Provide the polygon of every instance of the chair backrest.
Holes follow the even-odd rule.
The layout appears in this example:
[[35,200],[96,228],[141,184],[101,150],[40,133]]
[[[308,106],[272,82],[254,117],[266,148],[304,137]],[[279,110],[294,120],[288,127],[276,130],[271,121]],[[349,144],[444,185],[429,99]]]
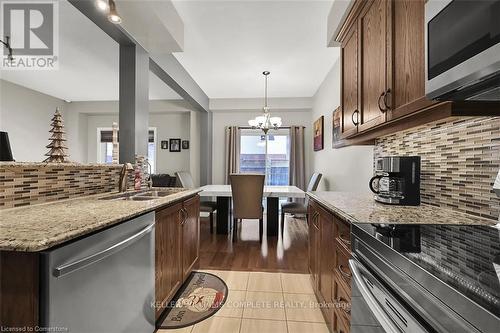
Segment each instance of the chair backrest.
[[186,171],[182,171],[180,172],[176,172],[176,176],[182,188],[191,189],[195,187],[193,179],[190,173]]
[[239,219],[259,219],[263,217],[262,202],[265,176],[261,174],[231,174],[230,179],[233,203],[233,217]]
[[313,175],[311,177],[307,187],[307,191],[316,191],[322,177],[322,174],[320,173],[313,173]]
[[[320,173],[313,173],[313,174],[311,177],[306,190],[307,192],[312,191],[316,191],[322,177],[322,174]],[[306,205],[307,206],[309,202],[309,197],[306,195],[305,203]]]

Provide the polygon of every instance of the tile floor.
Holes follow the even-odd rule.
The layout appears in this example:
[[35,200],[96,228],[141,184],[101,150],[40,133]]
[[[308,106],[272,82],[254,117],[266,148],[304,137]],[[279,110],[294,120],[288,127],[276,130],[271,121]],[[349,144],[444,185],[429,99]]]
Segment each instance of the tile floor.
[[225,281],[229,289],[228,299],[222,308],[213,316],[195,325],[181,329],[171,330],[158,330],[158,333],[268,333],[329,333],[325,323],[311,286],[308,274],[266,273],[256,272],[222,271],[204,270],[218,276]]

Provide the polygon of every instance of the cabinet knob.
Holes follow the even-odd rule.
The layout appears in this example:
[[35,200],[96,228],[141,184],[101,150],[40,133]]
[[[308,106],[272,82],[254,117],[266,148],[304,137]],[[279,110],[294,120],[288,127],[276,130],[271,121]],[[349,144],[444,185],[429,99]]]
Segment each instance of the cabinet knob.
[[358,126],[359,124],[359,112],[360,111],[356,110],[352,113],[351,117],[352,121],[355,126]]

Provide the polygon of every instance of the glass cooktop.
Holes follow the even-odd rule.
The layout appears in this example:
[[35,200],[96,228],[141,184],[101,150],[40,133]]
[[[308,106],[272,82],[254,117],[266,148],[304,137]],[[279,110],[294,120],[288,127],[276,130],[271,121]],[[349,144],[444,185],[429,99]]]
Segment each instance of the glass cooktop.
[[457,290],[487,310],[500,317],[500,227],[476,226],[442,225],[366,225],[356,224],[361,228],[380,241],[389,246],[408,259]]

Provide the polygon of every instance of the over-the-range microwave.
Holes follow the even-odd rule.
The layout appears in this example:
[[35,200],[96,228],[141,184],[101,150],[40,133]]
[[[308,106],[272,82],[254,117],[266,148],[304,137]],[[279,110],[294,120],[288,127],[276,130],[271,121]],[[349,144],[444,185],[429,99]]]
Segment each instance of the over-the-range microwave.
[[479,101],[500,101],[500,0],[429,0],[425,6],[426,83],[425,88],[427,98],[439,100],[462,101],[470,100]]

